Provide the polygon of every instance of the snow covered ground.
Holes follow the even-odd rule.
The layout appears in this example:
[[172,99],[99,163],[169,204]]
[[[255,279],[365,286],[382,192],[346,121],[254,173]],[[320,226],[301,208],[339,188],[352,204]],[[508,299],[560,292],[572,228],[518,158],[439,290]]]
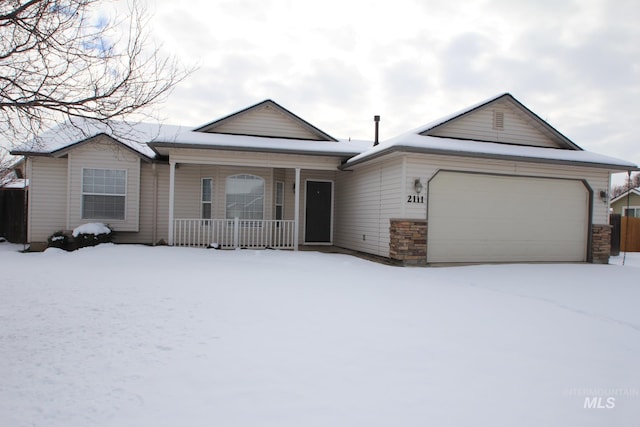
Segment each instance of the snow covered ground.
[[[0,247],[0,425],[10,427],[37,426],[297,426],[637,426],[640,415],[640,256],[629,253],[625,266],[576,264],[496,265],[443,268],[401,268],[385,266],[345,255],[271,251],[223,251],[177,248],[103,245],[70,253],[52,249],[40,254],[18,254],[19,246],[3,243]],[[621,256],[611,260],[620,265]]]

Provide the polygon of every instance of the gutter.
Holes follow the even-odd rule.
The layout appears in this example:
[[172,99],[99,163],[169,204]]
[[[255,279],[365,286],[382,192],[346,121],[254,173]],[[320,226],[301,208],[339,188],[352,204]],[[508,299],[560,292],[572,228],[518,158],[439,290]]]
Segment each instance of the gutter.
[[476,152],[468,152],[453,150],[444,150],[401,145],[395,145],[379,151],[369,156],[350,162],[346,162],[338,168],[344,171],[353,166],[378,158],[396,151],[410,153],[445,155],[460,157],[466,157],[515,161],[544,164],[554,164],[601,168],[620,171],[640,171],[639,167],[625,166],[621,165],[570,160],[556,159],[511,155]]
[[313,150],[306,151],[306,150],[280,148],[243,147],[241,147],[230,145],[217,145],[213,146],[209,145],[194,144],[159,142],[152,142],[147,145],[152,148],[155,152],[159,154],[157,147],[164,148],[200,149],[205,150],[222,150],[229,151],[252,152],[283,154],[322,156],[350,158],[362,153],[358,151],[344,152]]

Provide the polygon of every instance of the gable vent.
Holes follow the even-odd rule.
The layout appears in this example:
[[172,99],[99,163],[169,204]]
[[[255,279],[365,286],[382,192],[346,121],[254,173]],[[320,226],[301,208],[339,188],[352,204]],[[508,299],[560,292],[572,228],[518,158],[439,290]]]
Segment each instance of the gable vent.
[[503,130],[504,128],[504,112],[502,111],[493,111],[493,129],[499,130]]

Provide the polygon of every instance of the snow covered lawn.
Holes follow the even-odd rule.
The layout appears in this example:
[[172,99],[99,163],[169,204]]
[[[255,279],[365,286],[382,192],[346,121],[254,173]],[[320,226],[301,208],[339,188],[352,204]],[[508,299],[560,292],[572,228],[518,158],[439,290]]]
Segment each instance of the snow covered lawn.
[[544,426],[637,426],[640,419],[640,257],[630,253],[626,266],[573,264],[477,266],[449,268],[401,268],[385,266],[344,255],[271,251],[223,251],[177,248],[103,245],[70,253],[52,249],[40,254],[18,254],[19,246],[2,243],[0,249],[0,425],[10,427],[35,426],[233,426]]

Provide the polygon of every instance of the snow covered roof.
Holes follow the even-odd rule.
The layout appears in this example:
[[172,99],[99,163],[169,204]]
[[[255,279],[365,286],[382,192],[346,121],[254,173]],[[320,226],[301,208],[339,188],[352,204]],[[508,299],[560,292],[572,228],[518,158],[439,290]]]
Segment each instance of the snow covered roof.
[[146,144],[153,136],[158,134],[161,125],[145,123],[109,122],[103,122],[74,118],[47,131],[38,137],[14,149],[11,153],[15,155],[63,155],[68,149],[85,142],[99,135],[106,135],[112,138],[117,142],[145,157],[151,159],[155,158],[155,153]]
[[[581,165],[606,168],[613,171],[640,170],[634,163],[583,150],[565,137],[513,98],[509,93],[498,95],[383,142],[374,147],[372,141],[332,140],[316,140],[244,135],[200,131],[247,110],[242,111],[199,128],[159,124],[112,122],[106,123],[75,119],[46,132],[40,137],[12,151],[12,154],[62,156],[70,149],[99,135],[106,135],[145,158],[152,159],[168,155],[169,148],[190,148],[332,156],[348,159],[342,168],[346,169],[357,164],[368,161],[392,152],[410,152],[499,159],[531,162]],[[428,135],[429,131],[461,116],[501,99],[509,100],[526,114],[544,130],[559,140],[566,149],[541,147],[449,138]]]
[[201,132],[184,127],[174,126],[162,126],[159,133],[148,145],[158,153],[165,154],[167,148],[172,147],[233,150],[240,151],[269,152],[321,155],[331,155],[343,157],[350,157],[360,153],[373,143],[366,141],[350,141],[344,140],[326,141],[306,140],[240,135]]
[[0,183],[0,188],[3,189],[23,189],[28,187],[29,185],[29,181],[28,179],[18,178],[13,178],[15,179],[6,180]]
[[167,153],[166,148],[171,147],[232,150],[337,156],[346,158],[358,154],[373,143],[366,141],[328,140],[322,141],[226,134],[200,132],[190,127],[171,125],[143,123],[123,123],[113,122],[105,123],[75,119],[71,122],[67,122],[44,133],[40,137],[12,150],[12,154],[31,155],[63,155],[70,149],[99,135],[106,135],[130,149],[151,160]]
[[470,140],[463,140],[421,135],[410,132],[388,140],[348,160],[343,167],[343,169],[381,156],[396,151],[487,158],[491,158],[541,163],[553,163],[585,165],[623,171],[630,170],[638,170],[637,166],[630,162],[599,154],[582,150],[570,150],[498,143]]
[[[383,142],[349,159],[342,168],[344,169],[389,153],[398,151],[433,154],[487,158],[543,163],[571,164],[605,168],[618,171],[639,170],[634,163],[615,158],[586,151],[578,146],[518,101],[510,93],[503,93],[461,110],[443,117]],[[458,139],[430,135],[431,130],[500,100],[506,100],[531,119],[531,123],[557,142],[561,148],[553,148],[494,142],[470,139]]]

